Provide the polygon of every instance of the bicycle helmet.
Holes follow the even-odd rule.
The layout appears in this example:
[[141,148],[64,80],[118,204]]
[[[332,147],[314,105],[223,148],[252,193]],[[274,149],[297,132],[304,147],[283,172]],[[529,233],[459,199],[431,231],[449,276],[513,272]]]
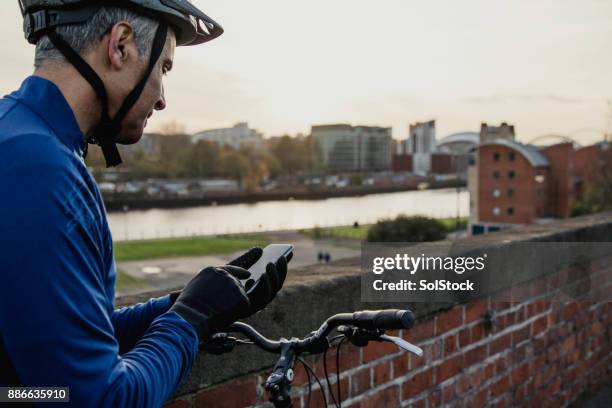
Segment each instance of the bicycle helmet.
[[[53,44],[90,84],[102,102],[102,117],[101,121],[86,141],[100,145],[108,168],[122,163],[114,138],[121,130],[120,123],[135,104],[143,90],[150,75],[160,56],[166,41],[168,27],[172,28],[176,35],[177,46],[197,45],[215,39],[223,33],[223,28],[217,23],[197,8],[188,0],[18,0],[22,15],[24,19],[23,28],[26,39],[32,44],[36,44],[40,36],[47,35]],[[126,98],[115,117],[111,119],[108,112],[108,97],[103,82],[97,74],[85,61],[54,29],[59,26],[84,23],[96,13],[103,6],[111,6],[127,8],[159,21],[152,47],[148,68],[140,81]]]

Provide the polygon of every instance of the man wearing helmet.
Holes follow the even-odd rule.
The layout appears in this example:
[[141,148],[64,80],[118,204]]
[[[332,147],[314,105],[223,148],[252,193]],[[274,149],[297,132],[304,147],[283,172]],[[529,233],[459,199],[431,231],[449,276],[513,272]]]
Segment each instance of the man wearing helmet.
[[0,386],[68,386],[72,406],[161,406],[190,371],[202,340],[233,322],[263,309],[282,287],[288,268],[283,257],[277,264],[269,264],[262,280],[248,295],[240,281],[249,277],[248,269],[262,254],[256,247],[225,266],[204,268],[182,290],[132,307],[114,310],[115,269],[111,237],[100,192],[84,163],[88,142],[100,145],[109,167],[122,163],[115,143],[130,144],[138,141],[153,111],[166,108],[162,78],[172,68],[175,46],[199,44],[220,36],[221,27],[186,0],[20,0],[26,38],[36,46],[35,73],[24,81],[20,89],[0,100],[0,221],[2,264],[0,271]]

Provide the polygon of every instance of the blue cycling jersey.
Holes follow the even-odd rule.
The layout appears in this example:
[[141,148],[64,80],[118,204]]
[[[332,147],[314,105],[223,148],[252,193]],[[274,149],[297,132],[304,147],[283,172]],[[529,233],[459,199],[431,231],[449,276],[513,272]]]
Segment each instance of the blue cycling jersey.
[[127,308],[114,310],[115,270],[111,237],[100,193],[83,160],[84,137],[69,105],[58,88],[50,81],[33,76],[26,79],[19,90],[0,99],[0,386],[68,386],[71,406],[136,407],[160,406],[174,391],[190,370],[198,350],[198,339],[194,328],[176,313],[168,311],[171,299],[167,296]]

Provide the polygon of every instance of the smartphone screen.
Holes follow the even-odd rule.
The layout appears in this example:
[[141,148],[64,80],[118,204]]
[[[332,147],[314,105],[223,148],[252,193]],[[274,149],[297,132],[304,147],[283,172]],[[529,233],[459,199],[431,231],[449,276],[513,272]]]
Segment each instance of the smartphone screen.
[[293,252],[294,248],[293,244],[270,244],[264,248],[261,258],[252,266],[248,269],[252,277],[242,282],[246,285],[249,280],[252,280],[256,283],[250,288],[249,293],[256,287],[257,283],[266,270],[267,263],[276,263],[283,255],[286,259],[289,254]]

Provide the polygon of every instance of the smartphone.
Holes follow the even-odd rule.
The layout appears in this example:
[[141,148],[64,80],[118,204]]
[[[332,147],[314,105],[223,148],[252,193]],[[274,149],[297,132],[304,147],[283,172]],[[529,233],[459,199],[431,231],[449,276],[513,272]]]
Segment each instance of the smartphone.
[[262,255],[258,261],[247,270],[251,273],[251,277],[242,283],[246,286],[249,281],[255,282],[248,292],[253,291],[260,279],[266,271],[266,267],[268,263],[275,263],[282,257],[287,258],[293,251],[295,247],[291,244],[270,244],[263,249]]

